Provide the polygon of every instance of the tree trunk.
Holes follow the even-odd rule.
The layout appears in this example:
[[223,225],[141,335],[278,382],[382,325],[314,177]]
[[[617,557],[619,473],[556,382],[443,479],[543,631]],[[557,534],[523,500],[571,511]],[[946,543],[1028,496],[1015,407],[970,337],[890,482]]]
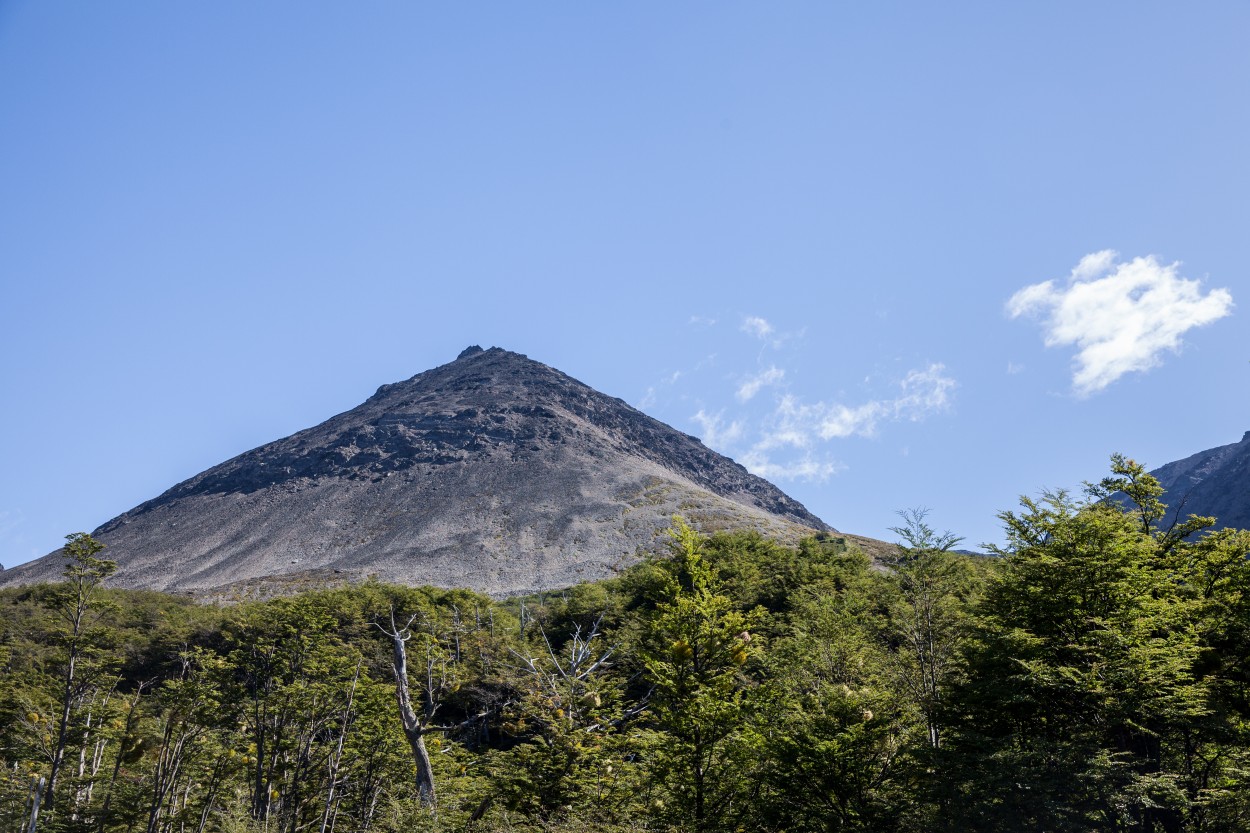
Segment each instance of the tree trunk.
[[37,783],[33,785],[31,800],[31,812],[28,826],[27,827],[27,833],[36,833],[37,824],[39,815],[42,792],[44,785],[44,779],[40,777]]
[[360,676],[361,663],[357,662],[343,714],[336,747],[329,760],[329,782],[326,800],[319,833],[327,833],[335,805],[335,795],[339,778],[340,764],[346,735],[351,718],[355,692]]
[[67,596],[54,595],[51,609],[63,619],[67,626],[64,631],[67,653],[58,730],[49,773],[43,797],[44,812],[50,815],[53,811],[57,780],[65,761],[65,750],[74,703],[79,693],[78,660],[83,657],[84,646],[81,641],[87,625],[87,614],[92,605],[94,595],[101,582],[117,568],[115,562],[93,557],[105,547],[84,533],[75,533],[67,537],[64,553],[71,560],[62,573],[68,581]]
[[417,771],[416,778],[416,785],[421,803],[426,806],[432,808],[436,806],[435,786],[431,762],[424,743],[423,734],[419,729],[414,732],[405,728],[405,733],[414,756]]
[[51,764],[43,801],[45,811],[52,812],[54,792],[58,777],[63,764],[65,748],[67,742],[68,726],[71,716],[74,697],[77,654],[77,645],[76,641],[71,644],[66,669],[57,738],[52,757]]
[[406,629],[394,628],[386,634],[391,637],[393,650],[393,670],[396,682],[397,698],[403,730],[412,752],[416,768],[416,786],[419,799],[424,806],[433,809],[436,805],[435,787],[431,763],[424,741],[425,726],[413,708],[408,682],[406,644]]

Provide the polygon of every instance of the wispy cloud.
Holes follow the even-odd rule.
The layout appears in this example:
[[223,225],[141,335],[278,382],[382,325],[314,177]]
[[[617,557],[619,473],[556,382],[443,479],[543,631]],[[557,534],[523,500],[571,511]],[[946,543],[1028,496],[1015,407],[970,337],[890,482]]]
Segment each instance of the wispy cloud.
[[695,327],[706,328],[713,326],[717,323],[716,318],[698,315],[693,315],[688,319],[688,324]]
[[708,414],[701,408],[692,418],[700,427],[700,435],[705,445],[718,450],[726,450],[730,448],[741,439],[744,429],[743,422],[735,420],[726,424],[722,411],[715,414]]
[[1234,304],[1228,289],[1214,289],[1203,295],[1200,281],[1179,276],[1179,263],[1162,264],[1153,256],[1139,257],[1127,262],[1118,261],[1118,252],[1106,250],[1085,256],[1073,270],[1065,286],[1059,288],[1054,280],[1031,285],[1016,292],[1006,304],[1010,318],[1029,316],[1041,319],[1046,347],[1076,346],[1072,387],[1082,397],[1100,391],[1125,374],[1159,366],[1164,350],[1179,351],[1184,332],[1227,316]]
[[773,326],[764,318],[756,316],[745,316],[739,329],[759,339],[766,339],[774,330]]
[[752,473],[772,479],[824,480],[844,467],[820,452],[823,443],[852,436],[874,436],[882,424],[903,421],[919,421],[950,408],[957,383],[939,362],[910,371],[898,382],[898,396],[852,404],[820,401],[807,404],[791,393],[779,397],[773,410],[759,423],[754,442],[740,449],[735,446],[748,434],[744,420],[725,421],[724,411],[711,415],[701,409],[693,418],[699,425],[705,443],[727,454],[737,453],[738,460]]
[[745,402],[757,395],[762,388],[779,383],[785,377],[785,371],[775,366],[770,367],[744,380],[736,392],[736,396],[739,401]]
[[757,316],[744,316],[738,330],[764,343],[761,349],[768,348],[775,350],[781,350],[791,343],[800,341],[806,336],[807,330],[806,326],[794,331],[780,331],[767,319]]
[[846,467],[832,460],[819,460],[810,455],[806,455],[800,459],[784,463],[773,462],[764,451],[753,449],[743,455],[740,462],[752,473],[770,480],[792,480],[823,481]]
[[814,428],[822,439],[841,438],[856,435],[873,436],[882,422],[919,421],[932,414],[948,410],[951,404],[951,394],[958,383],[947,374],[944,364],[934,363],[925,368],[910,370],[899,383],[900,395],[890,399],[878,399],[850,406],[840,403],[820,404],[812,410],[817,417]]
[[638,403],[638,407],[644,410],[655,406],[659,400],[660,389],[670,387],[676,384],[685,374],[682,370],[675,370],[665,376],[655,385],[648,386],[642,397]]
[[[672,406],[675,401],[689,402],[691,398],[683,389],[687,387],[691,377],[698,377],[701,373],[717,366],[718,357],[717,353],[706,353],[692,365],[682,368],[665,370],[647,387],[636,401],[634,405],[645,412],[655,408],[663,409]],[[711,324],[716,322],[706,319]]]
[[[745,345],[753,342],[754,364],[735,374],[722,367],[715,374],[719,381],[732,383],[733,406],[719,409],[701,398],[682,396],[699,409],[690,419],[691,429],[707,446],[736,459],[753,474],[776,480],[825,480],[845,468],[833,452],[836,439],[876,436],[887,424],[921,420],[951,407],[957,383],[941,363],[924,364],[886,382],[876,372],[863,380],[864,387],[878,395],[857,400],[834,398],[813,401],[797,395],[787,362],[799,354],[807,329],[781,330],[762,315],[742,315],[738,320],[738,329],[744,336],[730,352],[740,356]],[[648,393],[647,402],[678,380],[676,376],[660,379]],[[690,370],[690,379],[716,362],[713,355]]]

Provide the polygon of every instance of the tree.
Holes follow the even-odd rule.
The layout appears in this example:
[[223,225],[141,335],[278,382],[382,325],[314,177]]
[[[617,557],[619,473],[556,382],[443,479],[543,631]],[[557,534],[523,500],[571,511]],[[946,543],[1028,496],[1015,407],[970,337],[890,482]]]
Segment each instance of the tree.
[[967,630],[967,605],[976,587],[963,561],[950,552],[962,539],[948,531],[938,534],[926,521],[927,509],[912,509],[899,512],[904,524],[890,529],[903,540],[888,561],[897,595],[891,600],[886,636],[893,649],[890,653],[898,680],[923,714],[931,747],[937,750],[941,741],[940,715],[946,690],[957,670],[960,644]]
[[100,647],[101,640],[98,625],[102,616],[113,607],[99,598],[103,581],[116,570],[116,562],[95,557],[105,546],[84,532],[67,535],[63,554],[69,560],[63,572],[66,581],[49,594],[46,604],[60,621],[57,640],[63,652],[63,668],[59,689],[59,708],[55,739],[50,750],[50,765],[43,801],[43,812],[50,814],[54,811],[56,790],[62,771],[76,705],[85,690],[103,669],[108,659]]
[[[1002,512],[1008,540],[1002,573],[979,607],[982,621],[969,657],[972,673],[948,713],[957,724],[949,766],[957,773],[955,806],[970,808],[958,823],[968,829],[1186,831],[1207,830],[1201,810],[1206,797],[1191,753],[1217,745],[1224,720],[1212,709],[1217,681],[1202,669],[1202,607],[1195,592],[1192,546],[1183,539],[1211,521],[1197,518],[1164,531],[1153,525],[1163,512],[1160,485],[1137,464],[1118,455],[1112,459],[1112,476],[1089,489],[1088,500],[1076,500],[1063,491],[1045,493],[1040,501],[1022,498],[1023,512]],[[1130,507],[1104,499],[1118,489],[1129,495]]]
[[906,688],[899,685],[895,647],[881,635],[887,631],[891,578],[870,570],[866,557],[854,572],[846,570],[835,580],[807,587],[800,595],[784,635],[770,643],[761,717],[753,732],[764,763],[759,828],[798,831],[901,830],[907,815],[916,813],[910,753],[927,742],[924,722]]
[[419,689],[420,699],[418,706],[414,707],[409,678],[407,644],[413,637],[412,625],[419,614],[412,614],[405,625],[399,626],[391,609],[389,629],[379,622],[378,627],[392,642],[392,666],[396,687],[396,697],[403,730],[411,749],[416,767],[416,786],[419,799],[424,806],[432,809],[437,805],[433,770],[424,738],[427,733],[438,730],[432,727],[432,722],[440,706],[439,696],[445,688],[445,660],[439,654],[433,641],[427,638],[421,640],[424,648],[424,680]]
[[292,830],[321,821],[324,806],[317,792],[329,773],[336,728],[341,726],[347,701],[353,699],[361,657],[358,650],[339,639],[337,599],[331,594],[307,594],[239,609],[226,627],[226,665],[222,665],[225,719],[237,722],[247,741],[243,751],[249,773],[250,815],[261,822],[276,817],[276,827]]
[[727,743],[741,728],[748,711],[741,669],[751,656],[751,629],[760,617],[737,612],[728,598],[719,593],[714,571],[701,552],[702,542],[698,534],[678,518],[672,531],[674,556],[665,599],[659,603],[647,629],[643,660],[648,679],[654,687],[650,717],[664,735],[654,763],[662,782],[673,795],[676,815],[688,817],[695,830],[709,829],[732,808],[734,793],[743,773],[727,753]]
[[629,720],[645,708],[639,704],[628,710],[623,702],[621,681],[614,675],[616,645],[604,644],[601,615],[587,627],[576,621],[564,642],[556,641],[543,625],[538,627],[539,644],[511,652],[518,661],[517,698],[505,711],[504,731],[524,739],[501,759],[506,805],[548,823],[579,812],[599,820],[621,812],[620,804],[629,800],[624,774],[630,754],[624,732]]
[[[174,815],[175,797],[180,783],[189,783],[192,777],[188,772],[196,758],[200,743],[210,731],[216,729],[223,719],[222,692],[218,684],[224,669],[224,661],[216,655],[200,650],[182,652],[179,658],[181,669],[177,678],[165,681],[155,697],[159,708],[155,717],[160,739],[154,743],[155,765],[152,774],[148,805],[146,833],[160,833],[168,817]],[[186,811],[186,790],[180,810]],[[212,806],[211,790],[205,804]],[[201,824],[207,811],[201,815]]]
[[[390,640],[392,674],[395,681],[396,700],[404,734],[411,750],[416,770],[415,784],[421,806],[433,810],[437,805],[434,771],[425,737],[432,734],[443,735],[463,729],[486,717],[488,709],[451,724],[436,723],[436,719],[462,686],[467,668],[465,649],[467,636],[478,650],[478,660],[484,660],[483,647],[479,640],[483,630],[481,622],[471,627],[461,615],[455,590],[436,599],[410,594],[401,594],[400,602],[418,608],[401,627],[393,601],[388,617],[389,623],[374,621],[375,626]],[[410,653],[414,654],[417,671],[415,686],[409,670]],[[410,652],[410,643],[418,650]],[[441,736],[435,745],[442,746]]]

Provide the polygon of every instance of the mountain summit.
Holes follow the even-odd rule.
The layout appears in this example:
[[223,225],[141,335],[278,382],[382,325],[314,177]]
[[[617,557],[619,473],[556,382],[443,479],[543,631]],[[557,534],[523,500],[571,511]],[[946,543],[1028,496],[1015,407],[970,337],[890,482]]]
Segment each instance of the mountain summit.
[[[128,587],[205,592],[258,580],[320,581],[332,576],[463,587],[499,594],[533,591],[602,578],[655,546],[676,513],[704,531],[748,528],[788,540],[831,528],[772,485],[693,438],[522,354],[473,346],[450,363],[380,389],[364,403],[321,424],[243,454],[206,471],[104,524],[94,533],[120,567],[111,582]],[[0,585],[58,579],[63,562],[58,552],[2,574]]]
[[1247,431],[1239,442],[1213,448],[1167,464],[1151,472],[1165,489],[1163,499],[1169,508],[1169,518],[1177,514],[1182,520],[1190,514],[1213,516],[1217,519],[1216,527],[1250,528],[1250,431]]

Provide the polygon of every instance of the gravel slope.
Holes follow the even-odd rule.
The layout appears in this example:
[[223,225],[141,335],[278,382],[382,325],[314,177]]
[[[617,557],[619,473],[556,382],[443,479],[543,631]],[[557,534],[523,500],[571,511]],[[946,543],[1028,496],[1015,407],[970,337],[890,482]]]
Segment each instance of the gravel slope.
[[[94,532],[120,566],[111,583],[121,586],[202,593],[267,578],[300,586],[372,576],[401,583],[467,587],[497,595],[546,589],[602,578],[659,546],[674,513],[706,531],[748,528],[785,540],[832,529],[780,490],[688,436],[545,365],[506,350],[470,348],[452,362],[396,384],[386,385],[360,406],[316,426],[235,457],[192,478],[107,523]],[[0,586],[58,579],[63,558],[56,553],[0,574]]]

